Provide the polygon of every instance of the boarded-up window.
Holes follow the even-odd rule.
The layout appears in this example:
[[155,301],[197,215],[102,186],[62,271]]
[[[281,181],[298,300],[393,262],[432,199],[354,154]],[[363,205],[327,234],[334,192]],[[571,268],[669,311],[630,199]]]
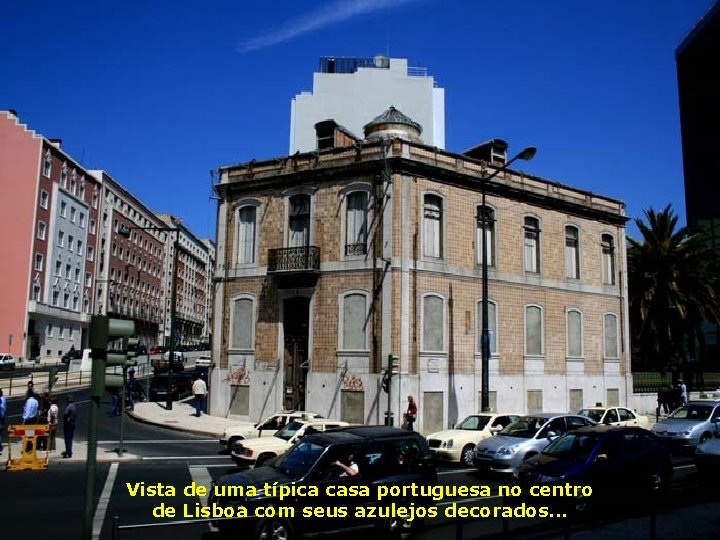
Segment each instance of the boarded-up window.
[[[497,412],[497,391],[488,391],[489,410],[493,412]],[[481,390],[478,394],[478,411],[482,412],[482,393]]]
[[341,396],[341,420],[353,424],[364,424],[364,391],[351,391],[343,390]]
[[347,294],[343,300],[343,338],[342,349],[348,349],[363,350],[367,349],[366,335],[367,301],[366,296],[362,294]]
[[569,389],[569,412],[576,413],[583,408],[583,389]]
[[606,406],[610,407],[614,407],[619,406],[619,389],[615,388],[609,388],[606,390],[607,400]]
[[527,410],[528,414],[534,414],[539,413],[543,411],[542,396],[542,390],[527,390]]
[[443,422],[444,413],[443,400],[443,392],[423,392],[423,402],[417,406],[421,409],[423,422],[421,430],[425,433],[431,433],[444,429]]
[[229,408],[229,413],[239,415],[250,415],[249,408],[250,387],[246,385],[231,386],[231,400]]
[[233,304],[232,317],[232,331],[230,347],[234,349],[252,349],[252,344],[253,312],[252,308],[253,304],[252,300],[247,298],[241,298],[235,300]]
[[582,314],[576,310],[568,310],[567,315],[567,357],[583,357],[582,336]]
[[526,306],[526,344],[525,349],[526,355],[533,355],[537,356],[542,355],[542,312],[540,307],[536,306]]
[[618,358],[617,327],[617,316],[613,314],[604,314],[604,358]]
[[443,300],[440,296],[429,295],[424,297],[423,302],[423,350],[428,351],[444,351],[444,331]]

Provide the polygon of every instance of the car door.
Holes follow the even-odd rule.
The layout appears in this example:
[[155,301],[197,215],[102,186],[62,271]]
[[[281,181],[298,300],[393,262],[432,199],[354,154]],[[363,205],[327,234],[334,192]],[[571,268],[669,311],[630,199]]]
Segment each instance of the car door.
[[610,425],[620,425],[620,421],[617,410],[614,408],[607,409],[602,421],[603,424]]
[[638,426],[639,424],[638,420],[634,413],[626,408],[619,408],[617,409],[620,422],[620,425],[627,426]]

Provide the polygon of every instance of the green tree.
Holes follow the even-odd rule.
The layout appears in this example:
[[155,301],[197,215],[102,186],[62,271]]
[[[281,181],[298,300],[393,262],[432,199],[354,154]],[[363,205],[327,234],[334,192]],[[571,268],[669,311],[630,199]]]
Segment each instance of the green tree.
[[644,212],[646,222],[636,218],[635,222],[642,236],[642,241],[628,238],[628,279],[631,334],[633,341],[633,361],[635,368],[677,372],[682,370],[686,362],[695,355],[695,343],[702,342],[701,321],[720,321],[720,283],[717,259],[705,234],[698,230],[677,226],[678,219],[669,204],[660,213],[651,209]]

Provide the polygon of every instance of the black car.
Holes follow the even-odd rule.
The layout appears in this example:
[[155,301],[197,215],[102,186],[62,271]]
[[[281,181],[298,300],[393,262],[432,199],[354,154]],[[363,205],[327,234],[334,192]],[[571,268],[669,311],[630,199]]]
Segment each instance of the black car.
[[69,364],[71,360],[82,359],[83,353],[83,349],[70,349],[66,354],[61,357],[61,363]]
[[530,493],[539,486],[561,488],[565,486],[590,486],[592,494],[573,493],[570,497],[561,495],[578,510],[597,502],[607,504],[637,495],[645,496],[653,490],[660,490],[669,484],[673,471],[670,449],[663,441],[647,430],[637,427],[597,425],[576,430],[557,438],[539,454],[525,461],[518,469],[514,478],[523,490]]
[[[190,395],[192,390],[192,379],[191,374],[185,373],[175,373],[172,378],[172,387],[173,391],[172,396],[173,401],[179,401]],[[169,375],[166,373],[162,374],[157,374],[152,377],[149,387],[149,401],[166,401],[168,389]]]
[[[223,532],[252,533],[254,538],[283,538],[287,540],[303,534],[375,524],[390,530],[412,531],[424,518],[433,517],[435,501],[430,497],[412,496],[409,490],[414,486],[436,486],[437,474],[432,455],[424,438],[416,433],[385,426],[350,426],[304,436],[289,450],[261,467],[221,477],[210,486],[208,506],[236,512],[245,507],[249,514],[241,519],[218,520],[217,525]],[[414,507],[418,519],[404,520],[383,514],[393,503],[397,506]],[[292,515],[255,518],[255,508],[282,507],[293,509]],[[378,499],[377,492],[404,488],[408,493]],[[358,515],[375,506],[373,520]],[[352,455],[351,467],[341,466],[336,462],[345,460]],[[300,495],[279,497],[284,488]],[[273,491],[265,493],[264,486],[272,486]],[[311,496],[311,490],[317,490],[317,496]]]

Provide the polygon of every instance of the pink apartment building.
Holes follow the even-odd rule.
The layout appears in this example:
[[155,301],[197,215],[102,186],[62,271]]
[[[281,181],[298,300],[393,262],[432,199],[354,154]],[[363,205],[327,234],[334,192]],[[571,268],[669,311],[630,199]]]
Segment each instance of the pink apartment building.
[[3,307],[0,311],[0,350],[5,350],[24,360],[39,358],[58,358],[73,346],[77,349],[84,346],[92,308],[95,259],[100,186],[87,170],[61,149],[60,141],[47,139],[21,124],[15,111],[0,111],[0,235],[3,247],[3,278],[0,282],[0,297]]

